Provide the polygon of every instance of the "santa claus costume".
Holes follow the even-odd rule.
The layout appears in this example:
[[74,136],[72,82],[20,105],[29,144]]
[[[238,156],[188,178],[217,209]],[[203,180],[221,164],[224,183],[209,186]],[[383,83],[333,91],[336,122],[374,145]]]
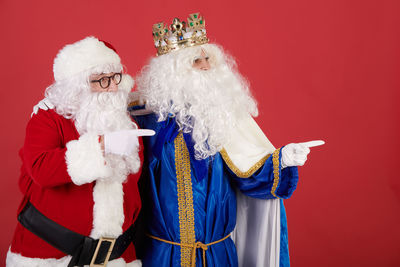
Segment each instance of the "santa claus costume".
[[[124,74],[117,93],[91,93],[88,78],[91,74],[122,72],[122,67],[119,56],[109,45],[93,37],[89,37],[64,47],[58,54],[54,62],[54,72],[55,82],[46,90],[46,95],[55,106],[55,109],[41,110],[31,118],[27,126],[25,142],[20,152],[22,163],[19,187],[24,196],[18,211],[19,219],[7,257],[7,266],[51,266],[88,265],[79,263],[80,254],[87,253],[82,250],[73,255],[67,255],[49,243],[53,242],[64,245],[71,241],[63,236],[52,232],[51,227],[39,226],[39,232],[45,232],[40,237],[23,226],[23,222],[34,225],[35,221],[25,214],[33,209],[46,218],[50,225],[55,225],[84,237],[85,242],[91,241],[106,237],[117,240],[115,246],[121,247],[118,238],[131,229],[141,207],[137,184],[140,174],[140,164],[142,156],[139,148],[133,155],[125,156],[103,153],[98,136],[114,131],[137,128],[126,113],[127,95],[133,85],[133,79]],[[129,237],[122,246],[127,246],[118,258],[111,258],[107,266],[141,266],[140,261],[136,260],[135,249]],[[76,263],[70,263],[73,257]],[[45,240],[49,235],[51,240]]]

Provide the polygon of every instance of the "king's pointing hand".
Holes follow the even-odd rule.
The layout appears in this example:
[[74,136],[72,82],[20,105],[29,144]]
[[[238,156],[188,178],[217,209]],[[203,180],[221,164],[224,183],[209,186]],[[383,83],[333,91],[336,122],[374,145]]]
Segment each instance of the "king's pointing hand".
[[315,140],[317,141],[312,141],[300,143],[291,143],[282,148],[282,156],[281,158],[282,168],[294,166],[303,166],[307,159],[307,155],[310,153],[310,148],[323,145],[325,142],[321,140]]

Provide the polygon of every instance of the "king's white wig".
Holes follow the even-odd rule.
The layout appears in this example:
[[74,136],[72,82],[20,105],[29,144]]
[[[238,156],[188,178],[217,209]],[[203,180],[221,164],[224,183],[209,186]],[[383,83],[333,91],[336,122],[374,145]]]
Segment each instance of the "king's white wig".
[[[146,102],[146,108],[156,113],[159,121],[164,121],[170,116],[174,117],[179,127],[183,132],[190,133],[195,144],[196,158],[204,158],[215,155],[229,139],[229,134],[234,126],[237,117],[249,113],[254,116],[258,115],[257,105],[250,92],[248,82],[239,74],[235,61],[231,56],[224,52],[222,48],[214,44],[206,44],[204,45],[181,49],[164,55],[152,58],[149,64],[145,66],[137,78],[138,90],[142,101]],[[200,56],[202,51],[209,57],[210,69],[206,71],[195,69],[193,65],[195,59]]]

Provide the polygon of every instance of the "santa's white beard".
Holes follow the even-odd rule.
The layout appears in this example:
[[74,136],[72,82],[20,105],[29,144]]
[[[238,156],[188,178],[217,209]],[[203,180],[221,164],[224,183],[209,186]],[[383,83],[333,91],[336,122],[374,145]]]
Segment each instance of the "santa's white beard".
[[[231,71],[221,67],[205,71],[193,69],[185,74],[165,76],[161,78],[157,75],[141,81],[148,81],[148,84],[141,88],[146,102],[146,107],[156,112],[159,116],[159,120],[164,120],[171,114],[176,117],[176,121],[180,127],[185,132],[191,132],[195,144],[196,158],[204,158],[216,154],[229,139],[237,117],[247,113],[247,110],[252,109],[256,110],[256,106],[255,102],[243,86],[243,81],[239,78]],[[146,75],[154,75],[151,71]]]
[[95,133],[102,136],[105,133],[125,129],[133,129],[137,127],[131,120],[127,111],[127,103],[128,93],[124,91],[118,91],[116,92],[91,92],[84,95],[81,99],[81,105],[74,117],[75,125],[80,135],[87,133]]
[[[131,120],[127,111],[127,106],[128,92],[120,90],[116,92],[89,92],[82,97],[80,107],[74,118],[75,125],[77,130],[80,135],[87,133],[102,135],[108,132],[130,129],[137,129],[136,124]],[[107,164],[113,168],[113,180],[123,182],[129,173],[135,173],[139,170],[140,164],[140,160],[137,152],[130,156],[123,156],[111,154],[106,154],[105,156]]]

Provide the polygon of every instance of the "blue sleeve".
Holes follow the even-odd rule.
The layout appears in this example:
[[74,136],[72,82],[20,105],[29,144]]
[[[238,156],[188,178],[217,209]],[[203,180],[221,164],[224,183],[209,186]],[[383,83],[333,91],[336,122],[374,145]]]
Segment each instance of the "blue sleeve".
[[255,198],[267,199],[278,198],[286,199],[290,197],[296,188],[298,180],[298,171],[297,167],[287,167],[282,170],[281,161],[281,149],[277,149],[272,155],[268,157],[263,165],[255,172],[247,178],[241,178],[227,166],[229,172],[237,187],[246,195]]
[[144,109],[144,106],[130,106],[127,111],[131,113],[131,118],[137,123],[140,129],[150,129],[155,131],[157,133],[153,136],[147,136],[143,137],[143,142],[146,154],[145,152],[145,157],[151,156],[153,153],[153,148],[157,139],[159,132],[160,127],[160,123],[157,122],[157,118],[156,114],[152,113],[141,115],[132,115],[132,111]]
[[146,107],[143,105],[137,105],[133,106],[129,106],[127,111],[131,113],[131,118],[138,124],[139,128],[144,129],[152,129],[147,125],[151,120],[148,119],[149,116],[155,114],[141,115],[134,116],[131,112],[144,109]]

